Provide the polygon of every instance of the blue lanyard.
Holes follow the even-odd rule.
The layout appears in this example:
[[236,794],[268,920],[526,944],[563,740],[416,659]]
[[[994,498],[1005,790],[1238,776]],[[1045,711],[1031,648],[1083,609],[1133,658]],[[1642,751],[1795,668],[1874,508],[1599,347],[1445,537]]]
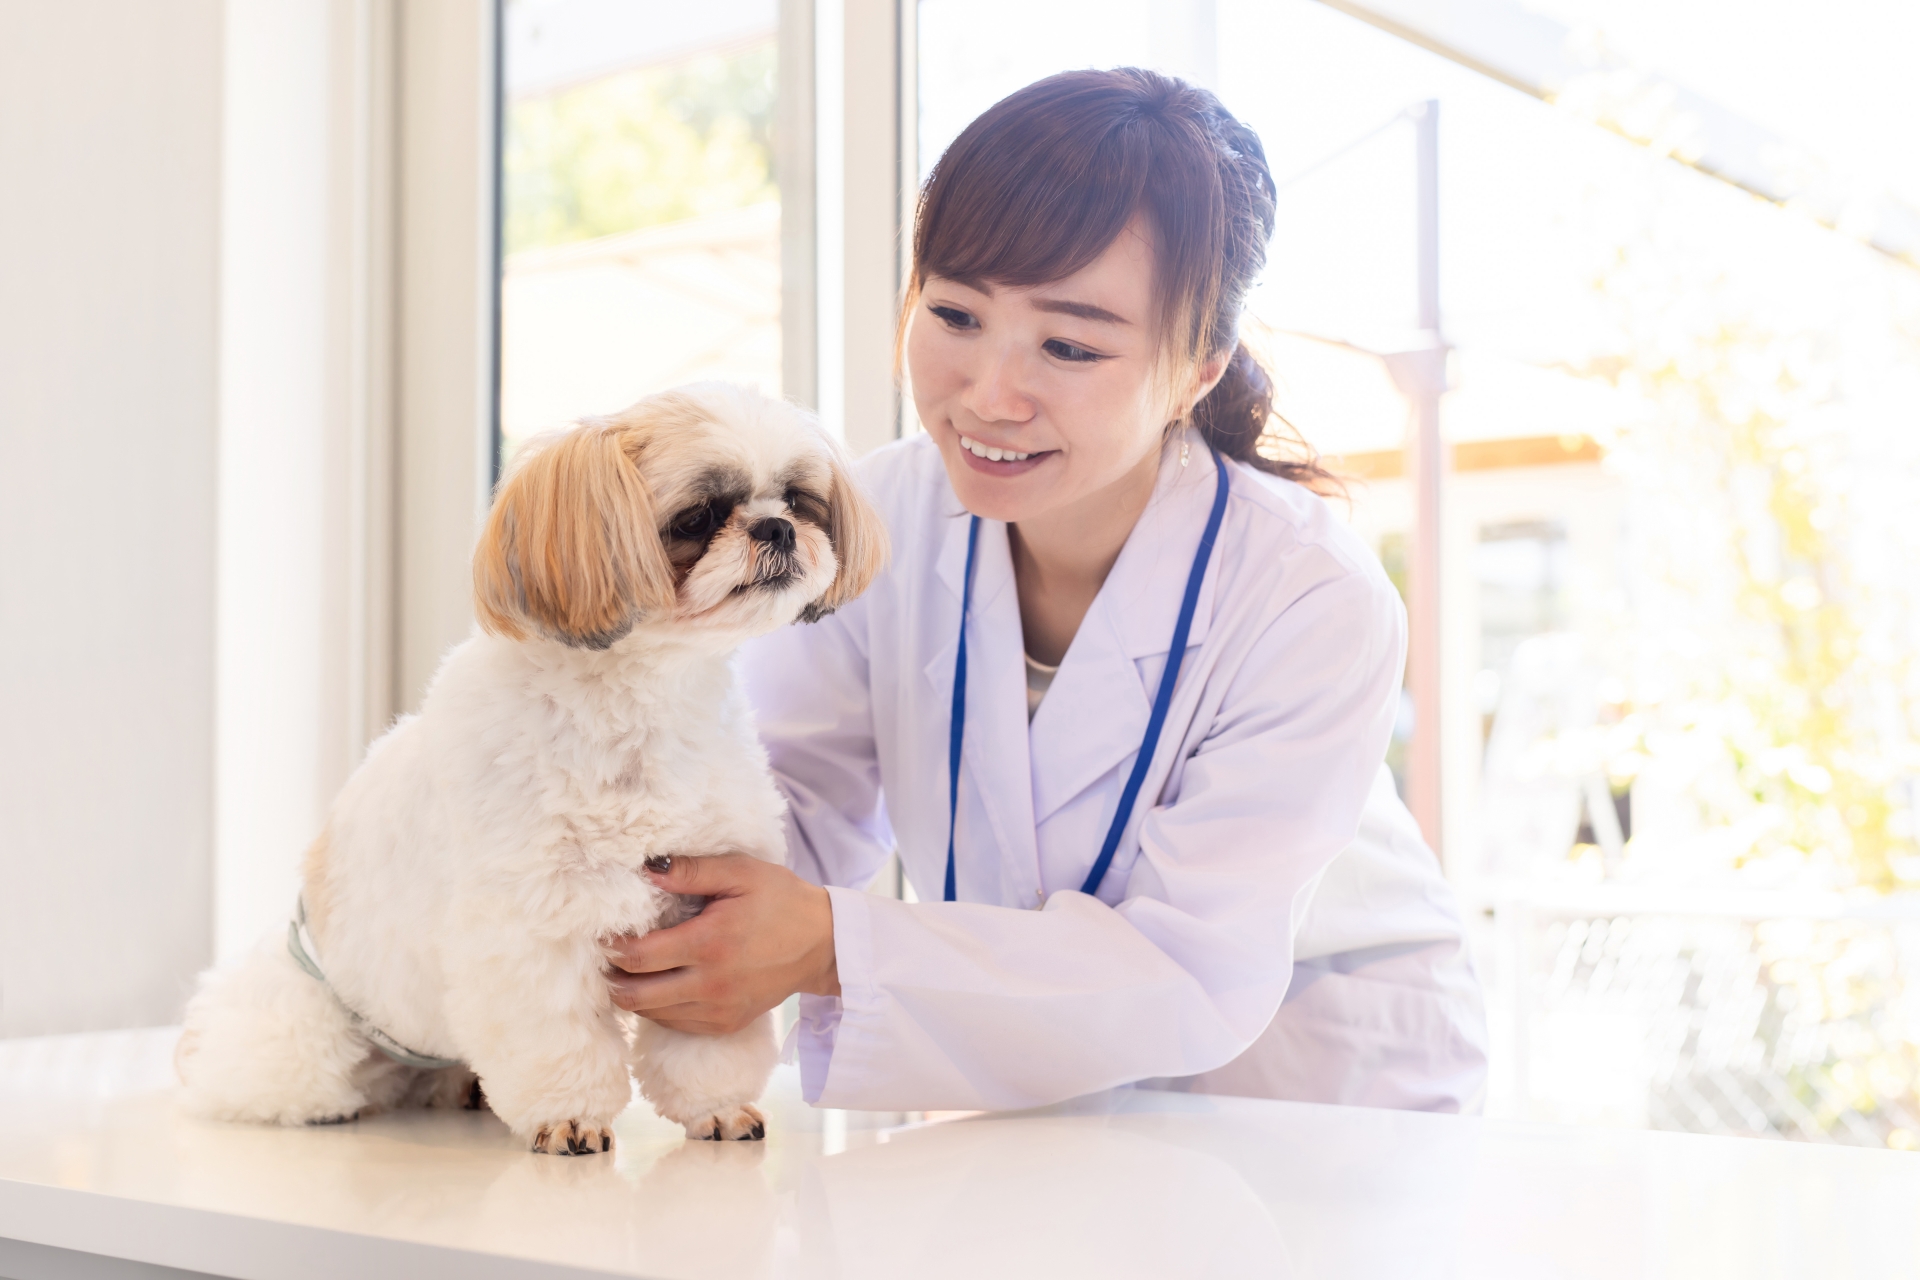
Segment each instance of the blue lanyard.
[[[1191,568],[1166,663],[1154,701],[1146,733],[1096,861],[1080,890],[1095,895],[1111,863],[1157,747],[1183,660],[1199,594],[1224,515],[1229,490],[1228,473],[1223,457],[1213,452],[1219,478],[1209,516]],[[963,581],[962,609],[951,713],[949,769],[950,787],[949,837],[944,880],[944,901],[956,901],[955,831],[965,714],[967,670],[966,624],[970,608],[973,570],[981,518],[971,516]]]

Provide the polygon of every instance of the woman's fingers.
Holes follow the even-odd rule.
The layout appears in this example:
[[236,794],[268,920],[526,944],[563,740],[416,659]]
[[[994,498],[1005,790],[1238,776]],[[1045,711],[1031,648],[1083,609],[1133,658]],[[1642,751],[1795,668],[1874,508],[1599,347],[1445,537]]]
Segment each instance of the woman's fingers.
[[713,929],[712,917],[701,915],[666,929],[656,930],[643,935],[623,935],[606,944],[605,952],[609,960],[616,968],[632,974],[650,974],[683,967],[696,962],[700,958],[701,944]]
[[735,896],[753,879],[755,871],[767,864],[743,854],[717,854],[701,856],[646,859],[645,869],[648,877],[658,888],[670,893],[711,898]]
[[675,945],[675,941],[662,941],[666,930],[641,936],[628,935],[614,940],[606,945],[604,953],[609,962],[615,969],[631,974],[656,973],[683,966],[685,958],[674,953],[685,949]]
[[633,974],[610,970],[607,977],[614,1004],[630,1012],[650,1014],[680,1005],[699,1004],[701,993],[701,978],[694,970],[682,968],[661,973]]

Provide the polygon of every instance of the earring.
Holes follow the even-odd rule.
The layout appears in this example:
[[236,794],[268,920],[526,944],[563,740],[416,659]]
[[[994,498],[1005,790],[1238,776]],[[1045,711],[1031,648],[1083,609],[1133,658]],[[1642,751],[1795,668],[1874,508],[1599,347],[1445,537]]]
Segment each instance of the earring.
[[1181,442],[1179,465],[1183,468],[1187,467],[1189,462],[1190,446],[1190,442],[1183,438]]

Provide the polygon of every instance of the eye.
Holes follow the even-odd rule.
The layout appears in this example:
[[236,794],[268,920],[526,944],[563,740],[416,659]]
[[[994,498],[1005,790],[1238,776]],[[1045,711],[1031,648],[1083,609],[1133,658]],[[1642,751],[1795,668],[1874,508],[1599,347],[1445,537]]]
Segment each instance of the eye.
[[789,487],[783,495],[783,499],[790,510],[797,516],[817,524],[824,523],[827,509],[825,501],[814,493],[800,487]]
[[675,538],[688,541],[706,541],[724,523],[731,511],[731,504],[716,499],[687,509],[675,516],[668,526],[668,533]]
[[1095,363],[1108,357],[1058,339],[1052,339],[1043,344],[1043,349],[1057,358],[1071,363]]
[[977,319],[965,311],[945,305],[930,305],[929,310],[949,327],[957,330],[970,331],[979,328]]

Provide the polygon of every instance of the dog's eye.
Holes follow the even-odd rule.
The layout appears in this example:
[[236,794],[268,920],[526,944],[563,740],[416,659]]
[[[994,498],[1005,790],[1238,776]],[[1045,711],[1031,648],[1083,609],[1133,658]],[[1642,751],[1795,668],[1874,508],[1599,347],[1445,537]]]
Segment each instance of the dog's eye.
[[826,503],[814,493],[796,486],[788,488],[783,495],[784,500],[790,511],[801,518],[817,523],[824,523],[826,515]]
[[668,532],[675,538],[691,541],[702,541],[710,537],[724,523],[731,511],[731,505],[718,501],[710,501],[682,512],[669,523]]

